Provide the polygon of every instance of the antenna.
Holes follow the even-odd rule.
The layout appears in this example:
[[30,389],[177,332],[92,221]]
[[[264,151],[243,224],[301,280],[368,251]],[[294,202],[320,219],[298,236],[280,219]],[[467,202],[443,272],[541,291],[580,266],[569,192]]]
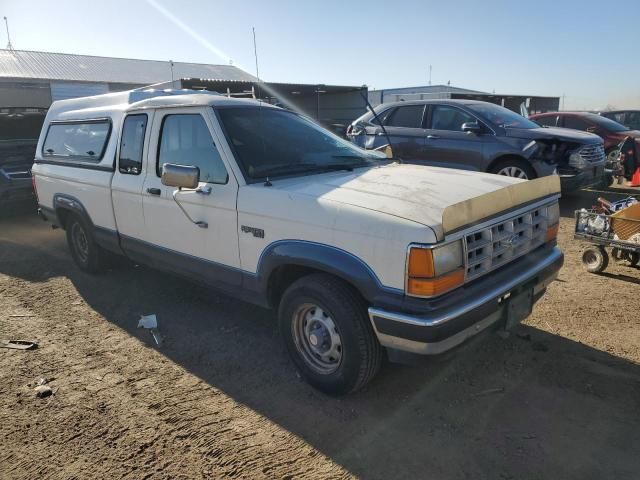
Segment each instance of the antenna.
[[432,85],[432,65],[429,65],[429,83],[427,84]]
[[253,35],[254,51],[256,70],[256,76],[259,80],[260,79],[259,75],[258,60],[257,48],[256,39],[255,27],[252,27]]
[[8,43],[6,48],[9,50],[13,50],[13,49],[10,38],[8,23],[8,20],[6,16],[3,16],[4,20],[7,34]]

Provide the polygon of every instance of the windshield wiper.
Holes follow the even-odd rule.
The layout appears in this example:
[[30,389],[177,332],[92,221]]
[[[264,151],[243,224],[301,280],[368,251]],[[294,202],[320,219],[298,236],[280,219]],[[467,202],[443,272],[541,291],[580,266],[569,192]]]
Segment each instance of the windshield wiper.
[[292,174],[314,172],[339,171],[340,170],[353,171],[354,166],[362,166],[362,164],[354,165],[346,163],[314,164],[308,163],[304,163],[300,164],[286,164],[276,165],[270,168],[266,168],[254,171],[252,176],[253,178],[268,177],[280,174]]
[[302,173],[315,170],[317,165],[315,164],[306,164],[285,164],[275,165],[270,167],[266,167],[261,169],[255,169],[251,176],[254,178],[267,177],[273,175],[285,173]]

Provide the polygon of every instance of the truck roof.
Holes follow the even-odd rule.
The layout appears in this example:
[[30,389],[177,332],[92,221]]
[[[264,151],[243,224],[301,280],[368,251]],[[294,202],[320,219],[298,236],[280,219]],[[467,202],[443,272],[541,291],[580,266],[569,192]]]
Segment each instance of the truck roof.
[[145,88],[86,97],[56,101],[51,105],[47,117],[47,121],[93,118],[97,116],[121,116],[127,111],[159,107],[169,107],[203,105],[269,105],[256,100],[229,98],[214,92],[184,89],[165,89],[159,90],[145,87]]

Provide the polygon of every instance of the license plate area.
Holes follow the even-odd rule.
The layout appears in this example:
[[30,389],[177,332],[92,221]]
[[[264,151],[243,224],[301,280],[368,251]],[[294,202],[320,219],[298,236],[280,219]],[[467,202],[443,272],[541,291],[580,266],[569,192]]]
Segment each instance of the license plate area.
[[530,288],[520,293],[512,296],[508,298],[506,308],[506,317],[505,328],[508,330],[519,324],[524,320],[532,313],[533,299],[533,288]]

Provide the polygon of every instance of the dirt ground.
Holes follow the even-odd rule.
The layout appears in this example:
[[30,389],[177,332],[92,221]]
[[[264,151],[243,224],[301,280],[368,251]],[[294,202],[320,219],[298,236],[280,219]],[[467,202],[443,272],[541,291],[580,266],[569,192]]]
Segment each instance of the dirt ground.
[[[41,347],[32,351],[0,350],[0,478],[131,479],[229,478],[502,479],[635,479],[640,478],[640,269],[613,264],[603,276],[586,274],[578,261],[583,246],[572,239],[572,212],[575,207],[590,206],[597,192],[564,198],[559,242],[566,255],[565,268],[518,333],[505,339],[489,332],[452,353],[411,366],[389,364],[365,391],[339,400],[324,396],[300,381],[279,340],[271,313],[217,294],[174,277],[123,262],[101,276],[79,273],[69,257],[62,230],[54,230],[30,214],[0,219],[0,339],[36,339]],[[158,348],[148,331],[136,329],[139,315],[155,313],[166,342]],[[55,394],[42,400],[35,397],[32,384],[41,377],[48,377]]]

